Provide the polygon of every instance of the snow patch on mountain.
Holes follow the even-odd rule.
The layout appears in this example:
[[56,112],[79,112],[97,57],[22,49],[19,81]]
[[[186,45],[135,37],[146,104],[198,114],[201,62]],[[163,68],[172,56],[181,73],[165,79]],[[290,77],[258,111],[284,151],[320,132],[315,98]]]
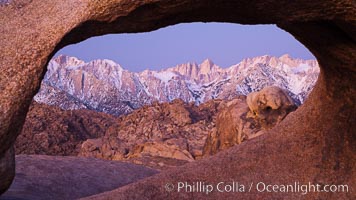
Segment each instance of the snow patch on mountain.
[[172,78],[178,76],[173,72],[168,71],[164,71],[162,72],[153,72],[154,77],[155,77],[161,80],[162,81],[166,84],[168,84],[168,83]]
[[291,70],[295,73],[298,73],[305,72],[311,68],[310,66],[304,63],[301,64]]

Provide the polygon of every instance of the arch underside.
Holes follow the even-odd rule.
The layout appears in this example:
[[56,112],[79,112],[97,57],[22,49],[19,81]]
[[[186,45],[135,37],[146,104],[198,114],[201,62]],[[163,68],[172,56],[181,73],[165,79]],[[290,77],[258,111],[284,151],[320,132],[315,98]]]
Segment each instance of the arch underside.
[[[356,10],[353,1],[336,1],[332,0],[322,1],[255,0],[251,1],[218,0],[159,0],[83,1],[67,0],[63,1],[13,0],[8,6],[0,5],[1,38],[0,61],[0,178],[12,180],[14,164],[11,160],[14,155],[10,149],[21,129],[29,106],[33,97],[39,88],[47,63],[55,52],[66,45],[76,43],[91,37],[111,33],[144,32],[183,22],[227,22],[245,24],[274,24],[290,33],[315,55],[321,68],[321,73],[314,89],[305,103],[295,112],[291,114],[279,125],[264,135],[208,158],[165,172],[113,191],[93,197],[98,199],[112,197],[124,199],[140,199],[144,197],[152,199],[181,198],[206,198],[205,193],[167,193],[164,189],[164,184],[182,181],[193,182],[200,181],[212,183],[231,180],[244,183],[261,182],[276,184],[291,184],[295,182],[330,184],[332,183],[347,184],[355,189],[356,138],[355,133],[355,61]],[[289,194],[277,193],[270,194],[254,192],[248,193],[239,193],[238,196],[244,199],[275,198],[301,199],[300,193]],[[355,193],[313,193],[302,197],[309,199],[321,198],[352,199]],[[212,193],[208,197],[214,199],[219,198],[235,198],[230,193]],[[9,184],[0,183],[0,191],[5,190]]]

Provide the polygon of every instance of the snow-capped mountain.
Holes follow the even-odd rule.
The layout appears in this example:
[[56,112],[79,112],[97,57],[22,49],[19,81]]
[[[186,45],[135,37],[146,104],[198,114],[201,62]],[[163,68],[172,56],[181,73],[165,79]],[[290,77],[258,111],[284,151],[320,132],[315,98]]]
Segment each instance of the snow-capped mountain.
[[302,104],[313,87],[319,74],[319,68],[316,60],[293,59],[288,54],[278,57],[266,56],[245,59],[239,63],[228,68],[223,69],[208,59],[200,64],[192,63],[181,64],[174,67],[157,71],[146,70],[138,73],[131,72],[122,68],[119,64],[109,60],[95,60],[87,63],[74,57],[60,56],[51,60],[40,90],[35,97],[35,101],[58,106],[64,109],[77,109],[84,108],[118,115],[130,113],[134,109],[156,102],[167,102],[179,98],[186,102],[194,101],[197,105],[212,99],[230,99],[238,95],[245,95],[251,92],[260,90],[266,86],[275,85],[287,90],[297,104]]

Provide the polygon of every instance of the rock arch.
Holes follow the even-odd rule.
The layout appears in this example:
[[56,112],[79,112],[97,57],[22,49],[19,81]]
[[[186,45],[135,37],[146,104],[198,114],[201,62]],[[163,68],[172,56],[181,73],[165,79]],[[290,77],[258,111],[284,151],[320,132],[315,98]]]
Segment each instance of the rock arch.
[[[244,0],[240,1],[228,0],[96,0],[56,0],[52,1],[30,0],[9,0],[0,2],[0,126],[0,193],[6,190],[13,177],[14,164],[12,146],[23,124],[31,100],[38,89],[45,70],[46,63],[58,49],[66,45],[78,42],[90,37],[110,33],[137,32],[149,31],[166,26],[183,22],[228,22],[244,24],[276,24],[293,35],[300,41],[316,56],[321,67],[321,73],[315,88],[304,105],[288,117],[278,126],[263,136],[244,144],[235,147],[210,158],[153,177],[100,196],[98,198],[113,195],[127,199],[139,199],[140,195],[160,199],[168,197],[194,198],[205,197],[203,193],[167,193],[162,186],[168,182],[176,182],[183,179],[187,181],[204,181],[209,182],[235,180],[241,182],[273,181],[273,183],[290,183],[294,181],[307,182],[348,184],[355,189],[356,170],[354,166],[356,162],[355,109],[356,83],[355,68],[356,46],[356,6],[353,0],[294,1],[282,0]],[[312,193],[305,198],[333,198],[342,199],[351,198],[354,193]],[[271,195],[275,198],[284,198],[286,194],[276,193],[270,194],[254,192],[243,194],[245,198],[255,199],[264,195]],[[234,197],[227,193],[212,193],[210,198]],[[299,194],[288,194],[292,198],[300,198]]]

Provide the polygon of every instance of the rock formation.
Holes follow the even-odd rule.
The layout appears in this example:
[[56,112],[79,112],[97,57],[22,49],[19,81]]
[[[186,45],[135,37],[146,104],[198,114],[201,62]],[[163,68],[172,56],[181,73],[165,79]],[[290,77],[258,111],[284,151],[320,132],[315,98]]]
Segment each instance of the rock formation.
[[27,115],[25,123],[22,132],[17,139],[15,145],[16,154],[42,154],[46,155],[77,156],[80,150],[81,143],[87,139],[96,138],[103,136],[108,128],[109,127],[117,123],[117,119],[111,115],[83,109],[81,110],[66,111],[57,107],[40,104],[33,102]]
[[[149,166],[158,169],[166,169],[172,166],[178,166],[198,159],[205,155],[212,155],[222,150],[240,143],[244,140],[252,138],[262,134],[263,130],[267,130],[281,121],[294,107],[294,103],[284,91],[276,87],[268,87],[256,93],[247,96],[248,104],[244,95],[230,101],[218,100],[211,100],[198,106],[193,102],[188,104],[178,98],[169,103],[158,103],[138,109],[126,116],[116,117],[88,110],[75,110],[67,111],[54,107],[33,102],[28,113],[23,130],[15,144],[17,154],[39,154],[63,156],[76,155],[113,160],[121,160]],[[271,106],[270,110],[265,107]]]
[[177,99],[169,103],[155,103],[151,106],[146,106],[140,109],[134,111],[126,116],[122,116],[118,118],[118,122],[110,126],[103,137],[95,139],[88,139],[81,145],[80,156],[101,158],[112,160],[123,160],[145,165],[158,169],[166,169],[172,166],[177,166],[194,160],[201,157],[205,140],[206,140],[208,131],[215,126],[216,112],[227,102],[220,100],[212,100],[198,106],[193,103],[187,103]]
[[54,106],[45,105],[33,102],[28,113],[22,132],[17,139],[15,144],[16,154],[36,154],[70,156],[77,156],[80,151],[80,156],[102,158],[112,160],[123,160],[153,167],[159,169],[165,169],[171,166],[177,166],[201,157],[204,143],[206,139],[208,131],[215,126],[216,114],[218,111],[226,102],[221,100],[212,100],[206,103],[197,106],[193,103],[186,103],[178,99],[168,103],[160,103],[156,102],[151,106],[146,106],[137,110],[132,113],[125,116],[115,117],[104,113],[96,112],[84,109],[66,111]]
[[251,93],[247,95],[247,99],[236,99],[225,104],[225,108],[218,112],[216,122],[216,127],[213,128],[208,137],[204,146],[204,155],[211,155],[216,153],[219,151],[240,143],[244,140],[251,139],[263,134],[267,130],[272,128],[283,120],[286,116],[288,114],[296,109],[296,107],[293,101],[286,92],[279,88],[274,86],[264,88],[260,91]]
[[[356,147],[354,115],[356,111],[355,72],[355,61],[356,47],[355,43],[356,9],[353,0],[293,1],[281,0],[253,1],[213,0],[208,2],[204,0],[189,0],[97,1],[87,0],[79,1],[65,0],[61,1],[21,0],[13,0],[8,3],[0,3],[0,21],[1,25],[0,50],[0,145],[1,177],[10,177],[14,167],[8,167],[6,156],[20,133],[27,112],[33,97],[39,89],[46,65],[52,55],[63,46],[81,41],[90,37],[111,33],[144,32],[179,23],[199,21],[208,22],[226,22],[246,24],[274,24],[290,33],[308,48],[316,57],[321,68],[321,73],[315,86],[306,102],[296,111],[289,115],[271,131],[262,136],[205,159],[190,163],[181,168],[170,170],[110,192],[91,197],[91,199],[106,199],[114,197],[118,199],[168,199],[198,199],[202,198],[221,199],[233,198],[230,193],[212,193],[207,197],[205,193],[182,193],[165,191],[163,186],[169,182],[174,183],[181,181],[206,181],[212,183],[219,181],[234,180],[241,182],[268,182],[273,184],[292,183],[296,181],[326,184],[339,183],[348,184],[350,188],[355,188],[356,171],[355,167],[356,157]],[[306,196],[296,193],[262,193],[255,191],[248,193],[239,193],[239,197],[245,199],[259,199],[263,198],[280,199],[354,199],[354,189],[350,193],[311,193]],[[10,181],[0,182],[0,191],[6,190],[9,186]]]
[[286,92],[279,88],[274,86],[270,86],[272,87],[267,87],[258,92],[254,92],[247,95],[247,103],[250,110],[250,116],[252,116],[263,129],[267,130],[273,127],[280,122],[285,118],[287,114],[296,109],[296,105]]
[[[0,178],[1,182],[0,186],[3,185],[10,186],[11,183],[14,178],[15,174],[15,153],[13,147],[12,147],[6,151],[2,158],[0,158]],[[0,193],[4,193],[6,188],[0,188]]]
[[209,133],[206,142],[204,146],[203,155],[211,155],[216,153],[219,151],[235,145],[241,143],[246,137],[248,135],[255,133],[261,129],[254,122],[254,120],[248,118],[247,115],[249,113],[249,109],[246,103],[246,100],[237,99],[230,102],[217,114],[216,125]]

